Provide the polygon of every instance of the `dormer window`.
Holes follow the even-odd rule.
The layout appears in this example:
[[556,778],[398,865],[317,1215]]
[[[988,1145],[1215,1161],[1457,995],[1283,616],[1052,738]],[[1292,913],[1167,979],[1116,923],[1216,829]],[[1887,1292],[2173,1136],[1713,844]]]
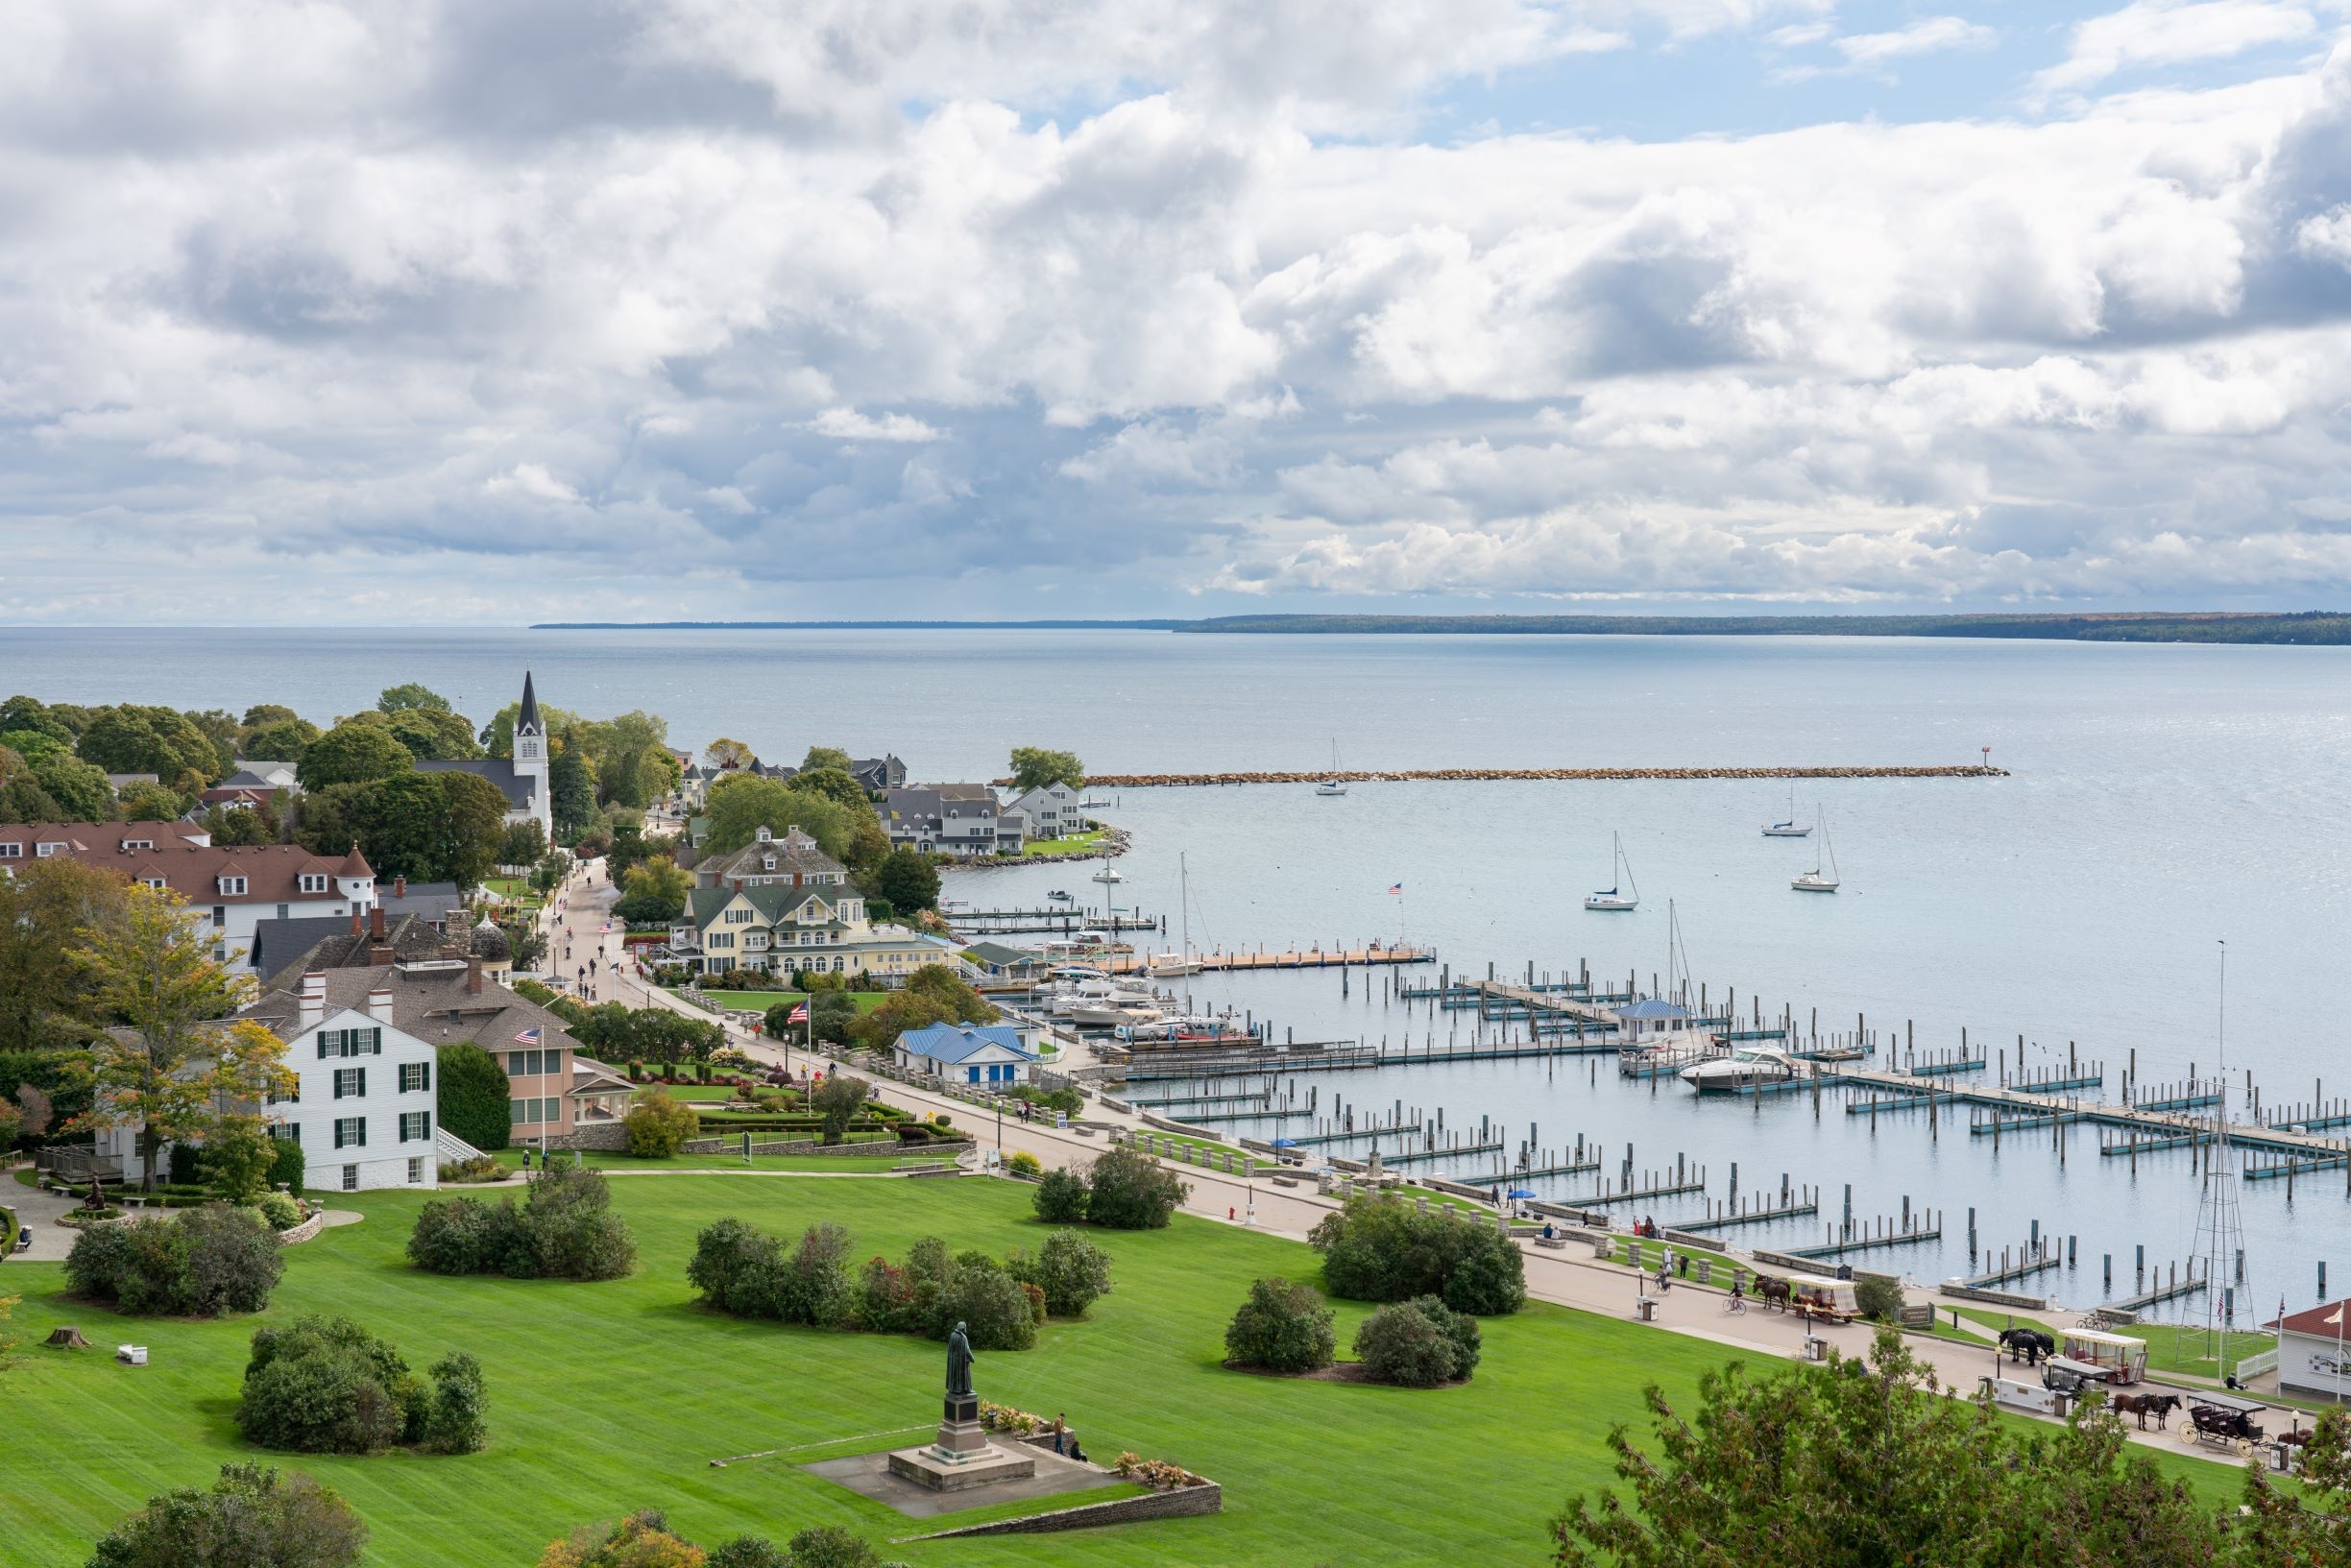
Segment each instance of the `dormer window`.
[[322,873],[303,873],[299,879],[300,891],[308,894],[322,894],[327,891],[328,881],[327,876]]
[[150,839],[126,839],[121,842],[121,848],[126,851],[135,850],[144,851],[152,851],[155,847],[154,841]]
[[776,869],[777,860],[774,856],[770,855],[763,857],[763,869],[772,871]]
[[220,893],[224,896],[241,896],[247,894],[248,879],[242,876],[223,876],[218,879]]
[[149,878],[143,880],[144,884],[153,890],[159,891],[164,890],[167,884],[165,880],[161,878]]

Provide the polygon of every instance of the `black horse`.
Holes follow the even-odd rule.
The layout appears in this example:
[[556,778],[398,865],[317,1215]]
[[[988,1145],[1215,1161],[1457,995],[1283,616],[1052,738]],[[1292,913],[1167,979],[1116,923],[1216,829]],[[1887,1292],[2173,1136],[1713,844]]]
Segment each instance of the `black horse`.
[[2150,1393],[2135,1394],[2120,1393],[2113,1396],[2112,1407],[2118,1414],[2136,1414],[2140,1431],[2145,1430],[2147,1415],[2155,1415],[2159,1430],[2168,1430],[2168,1415],[2181,1406],[2182,1401],[2180,1395],[2165,1393]]
[[2041,1360],[2055,1353],[2057,1346],[2053,1337],[2029,1328],[2012,1327],[1999,1333],[1998,1342],[2009,1351],[2012,1363],[2022,1362],[2025,1364],[2038,1364]]

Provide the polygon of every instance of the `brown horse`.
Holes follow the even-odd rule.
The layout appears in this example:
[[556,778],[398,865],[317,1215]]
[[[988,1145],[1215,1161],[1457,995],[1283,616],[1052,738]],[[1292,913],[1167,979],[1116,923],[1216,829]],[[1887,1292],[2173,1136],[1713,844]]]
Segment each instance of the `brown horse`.
[[1792,1288],[1786,1279],[1758,1273],[1755,1280],[1754,1294],[1775,1310],[1785,1311],[1793,1293]]
[[2146,1417],[2151,1414],[2156,1417],[2158,1430],[2168,1430],[2168,1414],[2178,1409],[2182,1402],[2179,1395],[2165,1393],[2147,1393],[2136,1394],[2119,1393],[2112,1396],[2111,1406],[2118,1414],[2136,1414],[2140,1431],[2146,1430]]

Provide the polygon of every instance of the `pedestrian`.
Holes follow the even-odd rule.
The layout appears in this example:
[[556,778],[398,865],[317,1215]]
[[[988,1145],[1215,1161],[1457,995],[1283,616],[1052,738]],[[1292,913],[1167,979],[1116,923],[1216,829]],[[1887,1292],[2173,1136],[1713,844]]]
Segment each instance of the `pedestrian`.
[[1067,1432],[1065,1419],[1062,1414],[1056,1413],[1052,1431],[1054,1452],[1057,1455],[1064,1455]]

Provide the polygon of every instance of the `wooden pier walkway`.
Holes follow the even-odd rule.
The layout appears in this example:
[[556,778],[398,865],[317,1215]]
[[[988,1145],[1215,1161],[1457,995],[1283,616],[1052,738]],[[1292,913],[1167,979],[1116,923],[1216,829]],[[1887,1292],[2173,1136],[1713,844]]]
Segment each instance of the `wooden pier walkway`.
[[[1366,947],[1325,950],[1319,947],[1272,952],[1213,950],[1190,954],[1200,973],[1209,973],[1414,965],[1437,961],[1434,949],[1374,944]],[[1127,954],[1110,957],[1100,966],[1114,975],[1145,974],[1152,961],[1149,955]]]
[[[1468,768],[1381,770],[1254,771],[1097,775],[1087,778],[1088,788],[1105,788],[1317,784],[1327,781],[1353,783],[1408,782],[1542,782],[1749,781],[1765,780],[2005,778],[2008,771],[1987,765],[1845,765],[1777,767],[1660,767]],[[1013,781],[998,780],[999,785],[1009,786]]]

